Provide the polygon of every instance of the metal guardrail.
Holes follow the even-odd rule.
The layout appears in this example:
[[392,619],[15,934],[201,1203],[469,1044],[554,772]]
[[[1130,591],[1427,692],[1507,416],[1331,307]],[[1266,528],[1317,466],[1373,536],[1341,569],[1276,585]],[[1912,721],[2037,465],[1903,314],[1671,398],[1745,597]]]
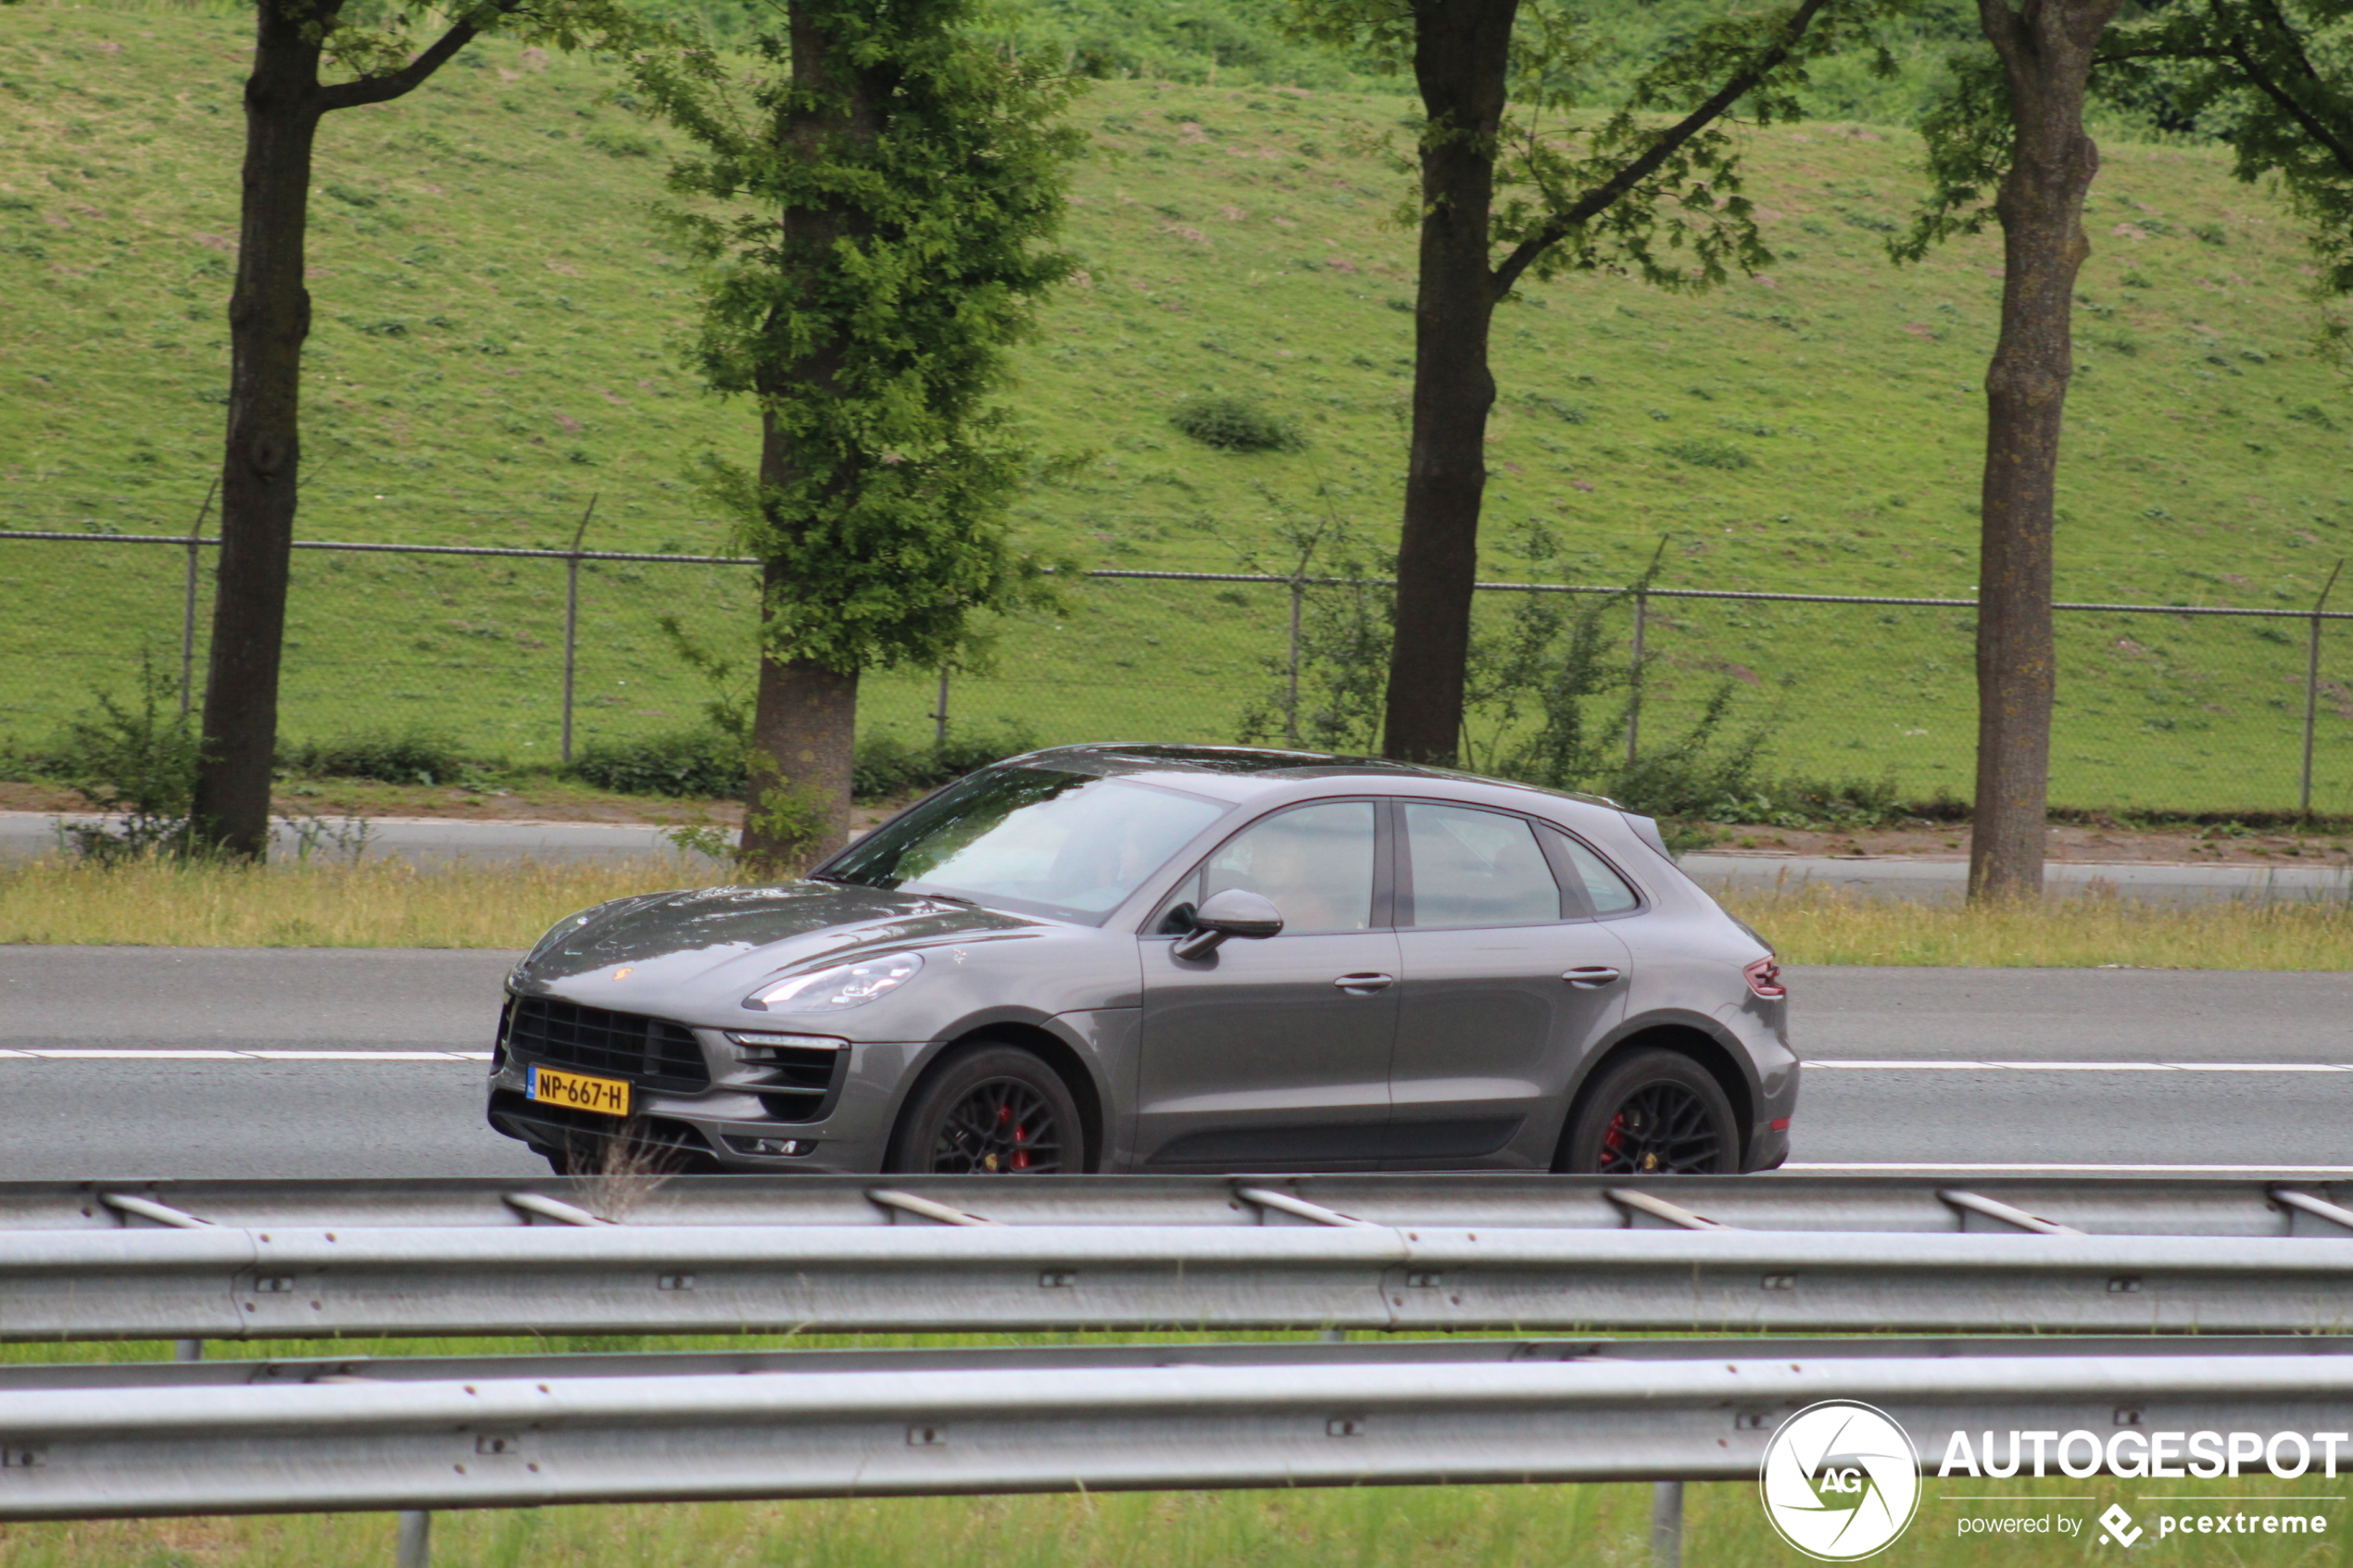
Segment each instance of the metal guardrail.
[[1816,1173],[1712,1177],[1631,1178],[1521,1173],[1386,1173],[1258,1176],[1057,1176],[1051,1179],[783,1175],[234,1180],[139,1179],[0,1183],[0,1244],[19,1232],[118,1230],[174,1223],[237,1227],[501,1228],[610,1219],[634,1225],[929,1226],[946,1213],[1011,1225],[1264,1227],[1311,1224],[1350,1218],[1380,1225],[1568,1230],[1691,1227],[1658,1207],[1739,1230],[1944,1233],[2030,1229],[1971,1199],[2096,1236],[2353,1236],[2353,1181],[2247,1177],[1970,1175],[1965,1187],[1950,1177]]
[[[331,1219],[296,1184],[84,1185],[68,1224],[26,1223],[36,1212],[58,1218],[59,1187],[0,1189],[0,1338],[210,1338],[522,1333],[922,1332],[1333,1327],[1386,1330],[2284,1332],[2325,1333],[2353,1327],[2353,1215],[2324,1188],[2221,1182],[1987,1184],[1986,1190],[1850,1179],[1761,1178],[1620,1184],[1589,1177],[982,1182],[746,1184],[738,1199],[726,1183],[330,1184],[358,1200]],[[472,1223],[415,1223],[412,1211],[471,1206]]]
[[1160,1346],[1102,1349],[266,1363],[11,1369],[0,1376],[0,1518],[19,1520],[161,1514],[526,1506],[556,1503],[1117,1489],[1753,1477],[1770,1433],[1789,1413],[1824,1398],[1864,1399],[1894,1416],[1932,1467],[1955,1432],[2026,1429],[2053,1433],[2289,1431],[2334,1436],[2342,1450],[2353,1387],[2353,1340],[2263,1341],[1759,1343],[1728,1351],[1722,1342]]

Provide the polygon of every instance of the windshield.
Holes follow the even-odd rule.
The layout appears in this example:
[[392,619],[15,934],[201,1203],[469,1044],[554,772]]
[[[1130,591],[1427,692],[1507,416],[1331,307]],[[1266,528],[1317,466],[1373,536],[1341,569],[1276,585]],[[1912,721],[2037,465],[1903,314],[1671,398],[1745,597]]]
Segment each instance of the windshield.
[[1097,922],[1120,903],[1150,874],[1228,809],[1226,805],[1131,782],[1038,768],[990,769],[961,781],[844,851],[818,873],[828,878],[881,888],[939,892]]

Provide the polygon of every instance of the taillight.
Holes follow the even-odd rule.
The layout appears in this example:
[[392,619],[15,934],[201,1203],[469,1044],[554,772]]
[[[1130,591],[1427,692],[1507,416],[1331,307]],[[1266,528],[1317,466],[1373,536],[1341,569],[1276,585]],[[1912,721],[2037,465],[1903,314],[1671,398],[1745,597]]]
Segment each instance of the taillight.
[[1747,964],[1743,972],[1751,992],[1761,998],[1779,999],[1786,997],[1786,988],[1782,983],[1776,957],[1769,955]]

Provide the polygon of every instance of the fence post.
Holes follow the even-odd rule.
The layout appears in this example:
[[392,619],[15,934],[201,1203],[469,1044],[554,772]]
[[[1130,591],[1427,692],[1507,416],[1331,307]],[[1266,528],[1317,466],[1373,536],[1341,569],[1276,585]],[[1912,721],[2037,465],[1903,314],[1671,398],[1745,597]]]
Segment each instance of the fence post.
[[946,663],[939,669],[936,708],[933,716],[935,722],[935,746],[944,746],[948,734],[950,669]]
[[1291,652],[1287,668],[1287,684],[1282,691],[1282,746],[1299,746],[1299,599],[1306,596],[1306,584],[1294,576],[1291,580]]
[[181,680],[179,693],[180,716],[184,720],[191,712],[191,705],[201,534],[211,502],[218,491],[219,478],[215,475],[189,535],[185,577]]
[[577,613],[581,545],[600,493],[592,494],[592,497],[576,530],[567,565],[567,600],[563,658],[561,730],[560,760],[567,765],[573,759],[573,749]]
[[1655,1568],[1680,1568],[1683,1524],[1684,1483],[1680,1481],[1661,1481],[1655,1484],[1651,1539],[1652,1557]]
[[1629,697],[1628,714],[1626,746],[1626,761],[1629,767],[1636,761],[1639,743],[1640,714],[1642,686],[1643,653],[1647,596],[1646,589],[1638,589],[1635,597],[1629,668]]
[[398,1526],[396,1551],[396,1568],[430,1568],[430,1537],[432,1515],[428,1510],[403,1510],[397,1513]]
[[2299,804],[2299,813],[2307,818],[2310,816],[2317,712],[2320,647],[2325,605],[2345,562],[2340,558],[2319,596],[2310,620],[2308,645],[2307,697],[2304,723]]

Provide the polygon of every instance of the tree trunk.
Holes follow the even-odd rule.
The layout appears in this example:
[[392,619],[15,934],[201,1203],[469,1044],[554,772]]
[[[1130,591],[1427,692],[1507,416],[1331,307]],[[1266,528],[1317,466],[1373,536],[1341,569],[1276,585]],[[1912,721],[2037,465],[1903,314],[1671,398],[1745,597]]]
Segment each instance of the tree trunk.
[[[858,675],[802,659],[777,659],[768,630],[794,586],[773,558],[764,569],[763,631],[752,738],[751,780],[741,845],[748,865],[770,874],[790,872],[842,846],[848,838]],[[864,68],[839,54],[813,7],[795,4],[789,15],[793,81],[802,94],[777,118],[776,133],[786,147],[812,161],[824,159],[826,146],[875,135],[887,88],[875,79],[881,67]],[[789,207],[781,216],[780,266],[814,280],[838,266],[835,249],[841,240],[862,232],[863,216],[845,205]],[[817,344],[801,357],[763,364],[755,378],[762,392],[792,384],[831,387],[837,383],[848,345],[838,341]],[[765,494],[802,477],[806,459],[769,410],[763,407],[761,482]],[[857,480],[845,467],[860,459],[831,453],[813,456],[832,467],[830,489],[844,494]],[[770,508],[763,526],[789,536],[802,521]]]
[[321,114],[315,28],[334,7],[302,15],[267,3],[259,6],[254,65],[245,94],[246,122],[238,266],[230,310],[233,370],[220,494],[221,533],[203,721],[205,749],[196,780],[193,811],[196,841],[243,858],[267,854],[281,652],[298,478],[301,350],[309,328],[309,297],[304,285],[307,207],[315,135]]
[[[766,875],[790,874],[844,847],[849,822],[858,678],[807,660],[777,660],[763,646],[759,667],[751,741],[751,774],[741,846],[747,865]],[[773,563],[765,574],[771,596],[781,584]]]
[[1980,0],[1982,26],[2006,68],[2015,129],[2014,156],[1995,202],[2005,238],[2006,273],[2000,336],[1987,374],[1988,432],[1982,485],[1978,629],[1979,745],[1969,887],[1972,901],[2038,896],[2042,888],[2056,658],[2052,602],[2055,488],[2066,395],[2072,372],[2071,312],[2075,279],[2090,251],[2082,222],[2086,194],[2098,168],[2097,150],[2082,125],[2086,87],[2098,37],[2117,9],[2117,0],[2032,0],[2022,13],[2010,10],[2006,0]]
[[1489,256],[1497,134],[1506,101],[1508,49],[1518,0],[1462,0],[1416,6],[1416,69],[1428,121],[1421,149],[1422,187],[1412,437],[1397,571],[1396,616],[1383,736],[1385,756],[1402,760],[1453,764],[1463,728],[1463,694],[1478,558],[1478,531],[1486,474],[1483,445],[1495,387],[1487,358],[1491,314],[1498,292]]

